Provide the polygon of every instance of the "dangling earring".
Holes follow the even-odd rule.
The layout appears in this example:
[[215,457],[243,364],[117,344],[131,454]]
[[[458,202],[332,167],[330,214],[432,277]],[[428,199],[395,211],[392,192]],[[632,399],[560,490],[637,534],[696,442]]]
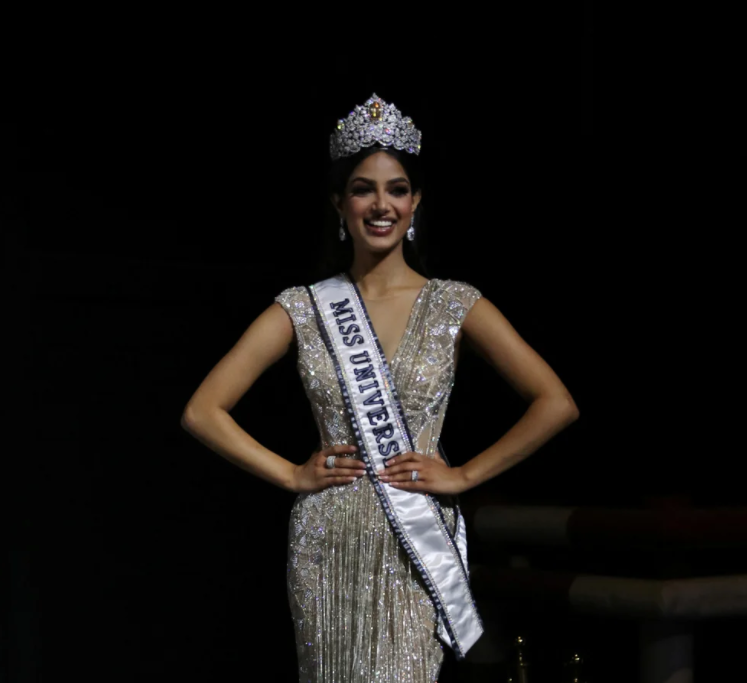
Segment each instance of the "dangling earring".
[[409,241],[413,241],[415,237],[414,222],[414,212],[411,219],[411,224],[407,231],[407,237]]
[[340,218],[339,237],[340,241],[344,241],[346,238],[344,227],[343,228],[344,222],[344,218],[342,217]]

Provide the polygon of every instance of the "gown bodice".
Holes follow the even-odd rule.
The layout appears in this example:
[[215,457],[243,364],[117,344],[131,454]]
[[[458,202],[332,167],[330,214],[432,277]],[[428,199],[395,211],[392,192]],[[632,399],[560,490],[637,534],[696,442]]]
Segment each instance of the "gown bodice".
[[[415,451],[430,456],[435,455],[455,375],[455,339],[462,323],[471,307],[482,294],[475,287],[464,282],[434,278],[427,282],[413,305],[405,332],[390,364],[392,377],[405,413]],[[275,299],[287,312],[293,322],[297,347],[297,367],[318,428],[321,449],[340,444],[356,444],[332,360],[321,336],[308,291],[302,285],[284,289]],[[349,457],[362,457],[357,453]]]

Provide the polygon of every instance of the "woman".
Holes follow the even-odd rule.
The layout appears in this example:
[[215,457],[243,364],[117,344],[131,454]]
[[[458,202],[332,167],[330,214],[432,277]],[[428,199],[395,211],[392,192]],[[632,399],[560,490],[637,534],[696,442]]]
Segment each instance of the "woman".
[[[495,306],[469,283],[425,277],[406,262],[419,222],[422,185],[419,166],[420,132],[392,106],[374,96],[339,123],[331,138],[331,201],[339,217],[339,239],[352,246],[351,260],[343,271],[314,285],[288,287],[255,321],[200,385],[186,408],[183,425],[213,449],[246,470],[298,495],[289,518],[288,595],[295,628],[300,681],[319,683],[370,683],[374,680],[435,683],[448,644],[460,660],[483,631],[466,580],[466,538],[456,496],[496,476],[523,459],[579,416],[572,397],[552,369],[527,345]],[[490,448],[454,468],[441,456],[439,439],[463,338],[531,404],[523,417]],[[297,365],[319,429],[320,448],[299,466],[263,447],[231,419],[228,412],[266,369],[296,344]]]

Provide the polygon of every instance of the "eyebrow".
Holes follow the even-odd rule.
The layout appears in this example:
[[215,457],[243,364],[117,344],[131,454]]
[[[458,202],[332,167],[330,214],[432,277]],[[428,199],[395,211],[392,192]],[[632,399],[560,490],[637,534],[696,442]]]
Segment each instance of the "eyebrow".
[[[352,183],[357,181],[361,181],[366,183],[370,185],[375,185],[374,181],[370,179],[362,177],[356,177],[350,181],[352,185]],[[396,183],[401,182],[409,183],[408,179],[404,177],[399,177],[387,181],[387,184],[392,184]]]

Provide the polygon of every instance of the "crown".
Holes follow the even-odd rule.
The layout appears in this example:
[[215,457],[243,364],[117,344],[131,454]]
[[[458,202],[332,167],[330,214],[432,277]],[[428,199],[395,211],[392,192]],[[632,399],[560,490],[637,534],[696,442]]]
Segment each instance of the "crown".
[[401,113],[394,105],[385,102],[375,94],[362,105],[357,105],[347,118],[338,120],[336,130],[330,137],[330,155],[332,160],[355,154],[362,148],[378,144],[385,147],[392,146],[396,149],[415,154],[420,154],[422,133],[415,127],[411,117],[402,117]]

